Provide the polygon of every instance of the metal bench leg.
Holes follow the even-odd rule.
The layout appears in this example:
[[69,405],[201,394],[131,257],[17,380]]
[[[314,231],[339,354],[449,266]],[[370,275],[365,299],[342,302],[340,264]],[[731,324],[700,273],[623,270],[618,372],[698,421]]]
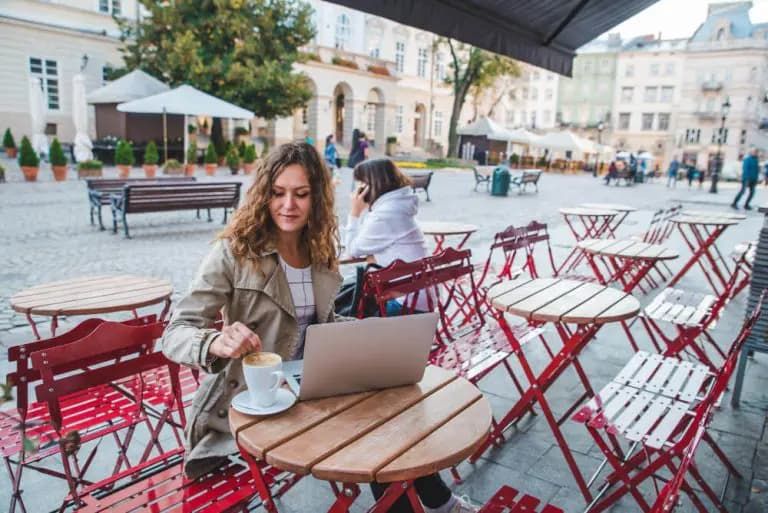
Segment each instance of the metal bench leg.
[[113,207],[112,211],[113,225],[113,234],[116,234],[117,232],[117,213]]
[[94,225],[94,207],[91,203],[90,210],[90,224],[93,225]]
[[424,189],[426,196],[426,201],[430,202],[431,201],[428,190],[429,189],[425,188]]
[[103,231],[105,230],[104,223],[103,225],[102,210],[100,206],[97,211],[100,230]]
[[222,210],[224,210],[223,222],[222,224],[226,225],[227,223],[228,210],[226,207]]
[[207,210],[208,217],[207,221],[210,222],[212,222],[211,210],[209,207]]
[[130,239],[131,237],[130,238],[129,228],[127,222],[127,216],[125,211],[123,211],[122,216],[122,221],[124,229],[125,238]]
[[199,219],[200,219],[200,209],[197,209],[196,212],[196,218]]

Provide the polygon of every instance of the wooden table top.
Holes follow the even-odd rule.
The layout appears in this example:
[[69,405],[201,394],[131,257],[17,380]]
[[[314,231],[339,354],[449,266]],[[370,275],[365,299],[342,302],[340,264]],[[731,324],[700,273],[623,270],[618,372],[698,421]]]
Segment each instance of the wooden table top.
[[457,464],[470,455],[489,433],[491,422],[490,404],[475,386],[447,370],[429,365],[422,380],[415,385],[300,402],[285,412],[273,416],[259,417],[242,414],[231,408],[229,412],[230,427],[240,446],[260,460],[264,460],[280,469],[329,481],[356,483],[376,481],[383,483],[408,480],[428,475]]
[[721,217],[729,219],[740,220],[744,220],[748,217],[743,214],[733,212],[729,212],[710,210],[691,210],[685,209],[679,215],[698,217]]
[[580,324],[600,324],[620,321],[636,316],[640,310],[640,304],[636,298],[617,289],[596,284],[566,279],[545,278],[528,280],[520,279],[505,281],[489,289],[488,296],[495,308],[531,320],[549,322],[556,322]]
[[740,221],[736,219],[719,216],[715,216],[687,215],[683,213],[675,217],[669,221],[679,224],[702,225],[710,225],[729,226],[738,224]]
[[359,257],[355,257],[346,255],[339,256],[339,265],[346,265],[364,263],[376,263],[374,255],[363,256]]
[[630,206],[621,204],[603,203],[583,203],[578,206],[594,209],[614,210],[620,212],[633,212],[637,211],[637,208]]
[[663,246],[635,240],[595,239],[587,239],[577,243],[578,247],[589,253],[600,255],[630,259],[645,260],[671,260],[679,257],[678,253]]
[[461,235],[475,232],[479,229],[476,225],[470,224],[450,222],[428,221],[419,221],[418,224],[424,234],[429,235]]
[[615,210],[607,209],[603,208],[571,207],[567,207],[565,208],[560,208],[559,210],[563,215],[586,216],[616,216],[619,212]]
[[168,280],[156,278],[126,275],[86,277],[43,284],[20,291],[11,297],[10,302],[14,310],[21,313],[52,316],[61,315],[84,315],[106,313],[129,310],[158,303],[170,298],[173,288]]

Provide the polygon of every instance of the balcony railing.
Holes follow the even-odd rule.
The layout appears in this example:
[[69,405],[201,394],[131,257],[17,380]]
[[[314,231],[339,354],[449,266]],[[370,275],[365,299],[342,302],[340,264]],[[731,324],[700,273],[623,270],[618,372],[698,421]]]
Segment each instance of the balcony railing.
[[310,58],[310,62],[313,60],[328,64],[332,64],[348,68],[385,76],[396,76],[395,63],[387,60],[374,58],[366,55],[354,53],[338,49],[316,45],[307,45],[302,49]]
[[723,82],[716,80],[706,80],[701,83],[701,87],[702,91],[720,91],[723,87]]
[[719,113],[715,111],[696,111],[694,114],[698,117],[702,119],[716,119],[719,117]]

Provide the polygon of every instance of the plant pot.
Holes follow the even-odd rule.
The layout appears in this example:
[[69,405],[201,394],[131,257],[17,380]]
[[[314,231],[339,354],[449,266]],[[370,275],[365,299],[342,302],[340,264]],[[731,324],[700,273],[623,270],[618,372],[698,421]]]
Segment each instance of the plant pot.
[[145,173],[146,178],[153,178],[156,176],[157,166],[156,164],[143,164],[143,169]]
[[127,165],[117,165],[118,173],[119,178],[128,178],[130,174],[130,172],[131,166]]
[[78,179],[87,178],[101,178],[103,175],[103,171],[101,167],[97,169],[79,169],[77,173],[78,175]]
[[226,157],[224,156],[218,158],[218,166],[224,166],[226,162]]
[[214,176],[217,168],[217,164],[210,164],[206,163],[205,166],[205,171],[207,176]]
[[194,176],[196,168],[196,164],[185,164],[184,167],[184,175],[187,176]]
[[67,176],[67,172],[68,170],[66,165],[62,165],[60,166],[52,166],[52,169],[55,181],[65,181]]
[[37,181],[37,176],[39,171],[39,167],[21,166],[21,167],[25,180],[31,182]]
[[237,175],[239,170],[239,167],[229,167],[230,170],[232,175]]
[[18,148],[14,147],[7,148],[9,147],[5,148],[5,152],[7,157],[12,159],[16,158],[17,154],[17,149]]
[[255,169],[255,163],[243,163],[243,169],[245,174],[247,175],[252,173]]

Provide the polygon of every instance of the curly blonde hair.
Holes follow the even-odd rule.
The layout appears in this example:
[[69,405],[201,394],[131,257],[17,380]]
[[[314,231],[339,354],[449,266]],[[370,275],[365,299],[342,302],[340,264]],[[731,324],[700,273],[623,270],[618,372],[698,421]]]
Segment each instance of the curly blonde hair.
[[317,151],[313,146],[303,142],[283,144],[271,151],[266,158],[260,161],[256,169],[256,179],[247,192],[244,204],[238,208],[227,227],[216,238],[229,240],[233,255],[240,261],[249,261],[258,268],[258,260],[264,252],[275,248],[278,230],[271,216],[269,209],[273,185],[277,177],[289,165],[298,164],[305,169],[310,186],[310,195],[312,203],[307,225],[303,229],[301,236],[302,242],[309,251],[312,265],[325,267],[337,271],[338,263],[339,232],[337,219],[334,210],[334,192],[330,172]]

